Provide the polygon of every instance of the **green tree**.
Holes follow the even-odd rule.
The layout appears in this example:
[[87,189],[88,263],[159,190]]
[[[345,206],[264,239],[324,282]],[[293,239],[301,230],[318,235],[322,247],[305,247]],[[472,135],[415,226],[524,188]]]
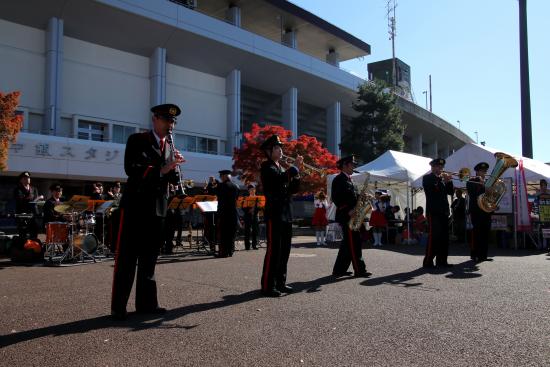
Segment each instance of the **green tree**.
[[370,162],[388,150],[402,151],[404,144],[403,136],[405,127],[401,119],[401,111],[396,104],[397,96],[390,92],[389,86],[380,80],[372,82],[366,82],[359,86],[357,99],[353,104],[353,108],[360,114],[351,120],[349,129],[344,132],[341,144],[341,150],[346,154],[353,154],[364,163]]

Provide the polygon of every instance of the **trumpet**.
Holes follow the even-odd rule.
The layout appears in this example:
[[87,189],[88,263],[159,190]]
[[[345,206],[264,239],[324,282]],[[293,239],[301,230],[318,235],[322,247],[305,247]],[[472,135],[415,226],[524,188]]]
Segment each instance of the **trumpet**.
[[451,177],[455,176],[459,178],[457,179],[463,182],[467,182],[473,176],[470,176],[470,169],[469,169],[465,167],[459,170],[459,172],[455,172],[443,171],[440,173],[445,176],[453,178]]
[[[321,178],[326,177],[327,173],[327,169],[323,169],[307,164],[304,161],[302,170],[305,174],[310,175],[314,173],[320,174]],[[281,161],[287,164],[288,165],[294,165],[296,160],[296,158],[284,155],[281,157]]]

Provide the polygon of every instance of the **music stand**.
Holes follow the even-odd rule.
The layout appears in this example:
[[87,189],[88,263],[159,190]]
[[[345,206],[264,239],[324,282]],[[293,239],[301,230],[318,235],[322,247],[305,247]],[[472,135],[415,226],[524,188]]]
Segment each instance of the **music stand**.
[[114,201],[112,200],[107,201],[103,200],[95,200],[95,202],[102,202],[94,204],[95,209],[95,213],[100,214],[101,214],[102,218],[101,233],[102,233],[101,238],[101,244],[102,245],[98,246],[98,250],[104,251],[103,253],[105,256],[105,249],[106,247],[104,242],[105,238],[105,217],[106,215],[111,209],[114,204]]
[[[196,195],[194,205],[199,209],[203,216],[203,222],[204,224],[204,217],[207,215],[212,215],[217,212],[217,205],[216,196],[210,195]],[[214,236],[212,244],[205,235],[204,230],[205,229],[203,224],[203,234],[199,239],[197,227],[197,252],[201,252],[201,250],[208,253],[212,253],[212,247],[215,252],[216,236],[216,226],[214,218],[211,224]]]

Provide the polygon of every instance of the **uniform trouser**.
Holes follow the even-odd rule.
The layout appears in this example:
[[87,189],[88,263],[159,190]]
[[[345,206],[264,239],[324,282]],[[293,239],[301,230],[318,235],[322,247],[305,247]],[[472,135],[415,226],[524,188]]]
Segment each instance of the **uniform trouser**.
[[154,274],[158,254],[164,238],[162,234],[164,218],[155,216],[139,217],[139,212],[133,213],[127,213],[122,208],[120,227],[118,234],[113,282],[111,310],[119,312],[125,311],[133,283],[137,264],[136,295],[135,308],[139,311],[146,311],[158,307],[157,290]]
[[264,291],[269,291],[275,288],[281,288],[286,285],[287,267],[291,247],[292,229],[292,223],[274,219],[266,219],[266,229],[267,245],[266,254],[264,259],[263,270],[261,281],[261,289]]
[[491,215],[482,213],[472,213],[471,216],[473,228],[473,249],[472,253],[473,257],[481,260],[487,259],[488,251],[489,232],[491,227]]
[[250,237],[252,237],[252,248],[256,248],[258,244],[257,240],[258,226],[257,220],[255,220],[251,214],[245,214],[244,219],[244,232],[245,248],[250,250]]
[[236,223],[237,218],[233,216],[229,215],[225,215],[221,214],[219,217],[219,223],[218,221],[220,238],[219,239],[219,256],[232,256],[234,249],[234,243],[235,239],[237,222]]
[[173,244],[174,234],[176,229],[176,225],[177,215],[169,210],[165,219],[163,234],[164,232],[164,239],[163,248],[165,253],[171,253],[173,249]]
[[360,233],[359,231],[353,231],[349,229],[347,224],[341,224],[343,233],[343,239],[341,242],[338,254],[333,269],[333,274],[343,274],[349,269],[350,262],[354,270],[354,274],[358,275],[366,271],[366,267],[362,255],[362,251]]
[[449,241],[449,225],[447,216],[443,214],[439,215],[428,215],[427,218],[429,229],[428,245],[427,243],[426,253],[423,264],[424,266],[433,265],[434,258],[436,258],[436,265],[442,265],[447,264]]

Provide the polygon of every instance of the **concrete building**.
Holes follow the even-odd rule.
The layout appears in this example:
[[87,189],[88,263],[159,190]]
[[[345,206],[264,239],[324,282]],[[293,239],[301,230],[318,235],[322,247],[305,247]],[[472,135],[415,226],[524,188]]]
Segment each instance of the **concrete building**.
[[[0,201],[5,200],[19,173],[29,169],[43,194],[52,180],[60,180],[75,193],[86,193],[85,184],[95,181],[124,180],[123,159],[126,138],[132,133],[151,128],[149,107],[161,103],[177,103],[184,111],[175,129],[176,144],[188,161],[182,168],[185,178],[201,182],[219,170],[231,167],[231,153],[253,122],[280,124],[293,131],[294,136],[308,134],[319,138],[335,155],[347,121],[355,114],[351,106],[357,87],[363,80],[339,68],[339,62],[370,55],[370,45],[294,4],[283,0],[177,0],[9,0],[0,2],[0,89],[4,92],[18,90],[22,92],[19,111],[24,115],[24,130],[10,150],[9,170],[1,175]],[[412,117],[406,138],[406,151],[445,156],[470,139],[442,119],[403,99],[402,109]]]

